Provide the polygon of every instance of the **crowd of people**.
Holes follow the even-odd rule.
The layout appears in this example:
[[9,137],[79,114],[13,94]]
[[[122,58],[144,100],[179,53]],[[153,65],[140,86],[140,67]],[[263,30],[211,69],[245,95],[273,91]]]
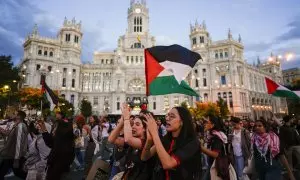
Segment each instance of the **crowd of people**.
[[[217,116],[211,116],[195,120],[187,109],[183,107],[173,107],[166,115],[164,120],[158,118],[152,113],[144,109],[137,115],[132,115],[130,106],[123,104],[122,112],[115,125],[108,121],[106,116],[93,116],[86,118],[81,115],[73,117],[65,117],[63,113],[57,112],[55,118],[46,118],[38,117],[33,120],[27,120],[26,115],[23,111],[18,111],[15,116],[11,117],[5,128],[0,128],[0,133],[5,139],[5,143],[0,152],[0,180],[11,171],[19,178],[30,180],[62,180],[66,178],[73,164],[77,164],[74,170],[84,172],[82,177],[77,179],[144,180],[247,180],[263,180],[300,179],[300,122],[287,115],[281,121],[274,116],[269,119],[261,118],[255,121],[233,117],[225,120]],[[112,149],[107,147],[113,145]]]

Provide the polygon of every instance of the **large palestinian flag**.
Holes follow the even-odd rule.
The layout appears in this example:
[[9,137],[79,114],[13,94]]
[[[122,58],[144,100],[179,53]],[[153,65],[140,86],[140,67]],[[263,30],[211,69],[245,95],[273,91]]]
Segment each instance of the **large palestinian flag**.
[[199,96],[184,80],[196,63],[201,57],[198,53],[193,52],[179,45],[173,45],[169,46],[156,46],[151,48],[145,49],[145,63],[146,85],[146,92],[147,96],[152,95],[162,95],[175,93],[184,94],[192,96]]
[[300,94],[297,93],[299,92],[292,91],[285,87],[279,84],[268,78],[265,78],[266,86],[267,86],[268,94],[272,94],[272,95],[280,97],[284,97],[292,99],[299,99],[300,101]]

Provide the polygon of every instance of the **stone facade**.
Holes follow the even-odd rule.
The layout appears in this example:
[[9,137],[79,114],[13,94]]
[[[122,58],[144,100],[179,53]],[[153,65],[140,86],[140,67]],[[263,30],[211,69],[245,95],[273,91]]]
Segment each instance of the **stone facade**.
[[282,71],[283,77],[283,79],[284,85],[291,86],[294,80],[299,79],[300,79],[300,68],[289,68],[291,69],[287,69]]
[[[272,110],[277,113],[282,113],[286,111],[285,101],[266,94],[266,89],[264,81],[265,75],[280,82],[282,78],[280,64],[273,64],[254,66],[247,64],[243,56],[244,48],[241,38],[234,40],[229,29],[227,40],[212,41],[205,23],[191,25],[190,30],[191,50],[200,53],[202,58],[196,65],[186,80],[202,97],[199,99],[177,94],[162,96],[151,96],[147,98],[145,94],[144,49],[155,45],[155,39],[149,32],[149,11],[145,1],[137,2],[132,0],[127,15],[128,26],[125,34],[118,39],[118,47],[112,52],[95,52],[92,63],[86,64],[81,64],[81,41],[82,37],[81,24],[74,19],[69,22],[66,18],[56,38],[45,38],[40,36],[36,27],[26,39],[24,46],[24,57],[20,67],[24,78],[23,86],[41,88],[40,81],[41,74],[46,74],[46,81],[52,89],[59,90],[61,96],[72,102],[77,110],[81,99],[88,99],[92,104],[94,113],[101,113],[105,111],[112,114],[121,114],[120,107],[122,102],[131,102],[137,105],[147,101],[149,110],[157,114],[164,114],[171,107],[178,105],[186,100],[191,106],[195,100],[205,101],[217,101],[219,96],[225,99],[232,114],[238,116],[246,116],[256,118],[260,116],[268,116],[267,111]],[[140,111],[136,105],[135,112]]]

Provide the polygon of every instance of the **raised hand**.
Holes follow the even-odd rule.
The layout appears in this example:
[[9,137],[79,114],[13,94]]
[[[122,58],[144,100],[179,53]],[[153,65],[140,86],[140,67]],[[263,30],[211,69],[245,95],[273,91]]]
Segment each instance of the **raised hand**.
[[121,112],[122,110],[122,115],[125,120],[130,118],[130,110],[131,112],[130,108],[127,103],[123,103],[122,105]]
[[154,118],[151,114],[147,114],[143,116],[146,118],[147,122],[147,132],[148,130],[153,137],[154,134],[158,134],[158,127]]
[[147,137],[147,141],[152,141],[153,139],[151,134],[148,128],[148,122],[144,120],[144,122],[147,126],[147,131],[146,129]]

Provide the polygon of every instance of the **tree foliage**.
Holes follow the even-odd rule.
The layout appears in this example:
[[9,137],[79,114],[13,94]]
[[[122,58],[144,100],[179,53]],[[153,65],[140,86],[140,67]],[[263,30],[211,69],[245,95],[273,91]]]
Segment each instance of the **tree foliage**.
[[84,99],[84,100],[81,101],[81,107],[80,105],[81,114],[85,117],[87,118],[88,117],[92,115],[92,107],[90,102]]
[[225,102],[222,98],[219,98],[218,102],[217,100],[217,104],[220,110],[220,117],[223,119],[227,119],[227,118],[230,113],[229,109],[228,108],[226,100]]
[[13,62],[12,61],[11,56],[8,56],[0,55],[0,117],[3,116],[3,112],[4,113],[7,106],[7,105],[11,105],[16,104],[17,99],[15,95],[16,95],[18,82],[20,78],[18,74],[18,68],[13,66]]
[[19,81],[20,79],[20,78],[18,74],[18,68],[13,66],[13,62],[12,61],[11,56],[7,56],[1,55],[0,58],[0,87],[3,87],[4,85],[8,85],[11,87],[12,91],[16,91],[17,89],[17,84],[12,81]]
[[41,105],[42,100],[43,102],[43,98],[42,94],[41,89],[35,88],[23,88],[19,90],[18,95],[20,99],[20,101],[22,105],[26,105],[31,109],[40,109]]
[[219,116],[220,114],[220,109],[217,104],[218,103],[206,102],[201,102],[197,101],[196,103],[195,101],[195,107],[190,107],[189,109],[192,115],[195,120],[200,120],[204,117],[211,116]]
[[66,116],[67,117],[72,117],[74,114],[74,108],[73,104],[68,101],[64,99],[60,98],[59,101],[59,107],[60,111],[64,113]]

